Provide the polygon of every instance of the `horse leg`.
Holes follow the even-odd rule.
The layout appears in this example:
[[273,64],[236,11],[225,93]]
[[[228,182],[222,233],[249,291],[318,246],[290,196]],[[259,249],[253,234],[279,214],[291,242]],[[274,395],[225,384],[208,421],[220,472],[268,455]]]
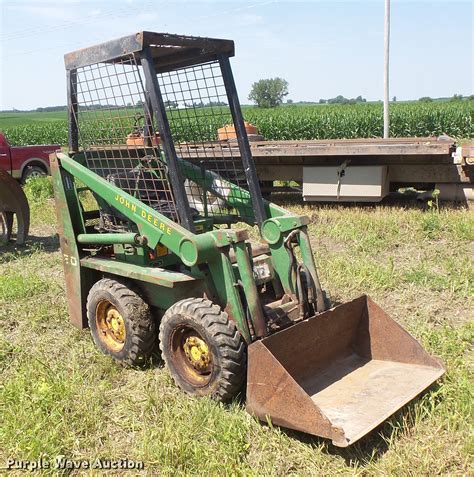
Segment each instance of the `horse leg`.
[[7,241],[10,241],[13,227],[14,213],[9,211],[5,211],[4,214],[6,219],[7,237]]

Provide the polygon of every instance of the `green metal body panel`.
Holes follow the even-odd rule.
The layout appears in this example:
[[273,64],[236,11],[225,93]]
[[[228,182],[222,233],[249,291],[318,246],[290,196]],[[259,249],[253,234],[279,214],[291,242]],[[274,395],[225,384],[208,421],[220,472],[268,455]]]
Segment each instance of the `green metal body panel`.
[[131,233],[99,233],[97,234],[78,234],[77,239],[78,243],[85,244],[101,244],[105,245],[110,244],[123,244],[138,245],[139,243],[137,234]]
[[[192,250],[193,245],[197,248],[194,241],[195,235],[179,225],[140,201],[86,168],[67,155],[59,153],[58,156],[64,169],[87,186],[94,193],[137,225],[140,235],[146,239],[149,247],[154,249],[160,242],[179,256],[183,241],[191,244],[189,253],[195,252],[197,261],[198,250]],[[205,242],[204,247],[210,242]]]
[[221,306],[228,314],[231,319],[236,323],[239,330],[246,342],[251,342],[251,334],[248,323],[246,319],[246,315],[240,295],[240,288],[237,280],[234,274],[232,264],[227,251],[219,250],[213,260],[209,262],[209,273],[208,278],[213,284],[217,294],[215,302]]
[[86,257],[80,260],[80,266],[99,271],[103,273],[126,277],[134,280],[138,280],[167,288],[175,288],[184,283],[188,283],[192,282],[194,286],[201,280],[190,275],[179,272],[175,272],[155,267],[146,267],[122,262],[117,260],[93,257]]
[[317,311],[325,311],[327,304],[321,288],[313,253],[310,242],[308,234],[307,227],[303,226],[298,236],[298,241],[300,248],[302,257],[302,261],[307,268],[316,286],[315,288],[316,294],[316,307]]
[[61,168],[54,152],[50,157],[50,161],[56,205],[57,220],[60,238],[60,244],[65,277],[67,298],[71,322],[78,328],[87,328],[86,305],[87,294],[90,288],[99,278],[96,272],[80,266],[80,253],[76,238],[77,233],[84,233],[85,229],[81,216],[77,194],[75,190],[73,177]]
[[[247,230],[221,229],[210,230],[216,218],[210,214],[195,221],[195,234],[83,166],[83,158],[79,153],[73,158],[58,152],[52,169],[58,207],[59,221],[62,225],[61,244],[64,255],[72,254],[77,270],[65,263],[66,280],[71,309],[81,303],[81,312],[75,311],[74,324],[85,327],[84,303],[91,283],[103,276],[112,276],[133,281],[138,284],[149,303],[163,312],[179,299],[191,296],[206,296],[226,311],[248,343],[267,335],[266,320],[249,251],[249,235]],[[264,206],[268,217],[261,225],[260,235],[270,248],[272,271],[268,279],[276,283],[277,288],[293,300],[297,299],[297,287],[293,254],[284,242],[292,231],[304,232],[309,218],[291,214],[280,207],[265,200]],[[99,204],[107,204],[136,225],[138,233],[87,233],[74,180],[93,193]],[[221,199],[245,218],[248,224],[255,225],[251,197],[247,191],[228,181],[230,193]],[[205,190],[214,191],[214,182],[219,176],[180,159],[179,163],[184,176],[190,177]],[[314,261],[309,242],[304,238],[299,241],[307,268],[313,276]],[[166,247],[169,252],[166,256],[151,258],[157,247]],[[106,247],[109,255],[91,251],[90,246]],[[235,257],[235,265],[231,259],[231,252]]]
[[248,252],[246,242],[242,241],[235,244],[235,253],[237,262],[237,266],[239,273],[251,320],[253,325],[254,331],[256,337],[262,337],[266,335],[266,329],[264,316],[262,306],[258,296],[258,292],[251,263]]

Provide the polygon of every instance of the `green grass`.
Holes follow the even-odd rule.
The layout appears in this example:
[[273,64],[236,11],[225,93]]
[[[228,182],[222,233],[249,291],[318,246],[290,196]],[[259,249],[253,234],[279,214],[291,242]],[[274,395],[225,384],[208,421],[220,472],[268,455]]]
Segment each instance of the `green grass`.
[[6,128],[11,127],[42,123],[46,123],[54,121],[67,121],[67,115],[66,111],[57,111],[55,112],[0,112],[0,129],[4,127]]
[[474,214],[470,208],[441,206],[439,214],[416,205],[379,205],[372,207],[290,205],[294,211],[312,216],[310,231],[322,281],[335,300],[344,301],[365,292],[369,294],[424,345],[427,350],[441,358],[447,369],[445,377],[427,393],[393,417],[375,432],[349,449],[336,449],[328,441],[258,423],[246,413],[241,403],[224,406],[206,399],[200,400],[187,397],[176,388],[167,372],[158,361],[144,370],[124,369],[96,350],[87,330],[80,331],[69,325],[61,260],[56,233],[54,204],[43,191],[46,187],[30,188],[28,192],[32,206],[32,237],[25,248],[6,247],[0,254],[0,463],[12,456],[19,459],[54,458],[59,454],[73,459],[124,458],[143,460],[146,475],[430,475],[467,475],[472,473],[472,370],[474,271],[472,263],[472,245],[474,238]]

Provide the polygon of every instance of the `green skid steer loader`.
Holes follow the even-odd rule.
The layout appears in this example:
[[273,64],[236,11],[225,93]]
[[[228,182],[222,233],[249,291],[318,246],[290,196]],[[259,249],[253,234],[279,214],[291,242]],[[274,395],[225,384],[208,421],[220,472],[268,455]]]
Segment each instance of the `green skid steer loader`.
[[[159,342],[164,361],[176,384],[188,394],[228,401],[246,389],[247,409],[259,419],[329,439],[337,446],[347,446],[359,439],[432,384],[444,371],[442,366],[366,295],[333,308],[321,287],[308,234],[308,217],[295,215],[262,198],[229,60],[234,54],[234,43],[227,40],[142,32],[65,55],[68,93],[69,154],[53,153],[51,163],[71,323],[82,329],[88,327],[98,348],[119,362],[134,365],[145,363]],[[237,139],[217,140],[217,128],[233,123]]]

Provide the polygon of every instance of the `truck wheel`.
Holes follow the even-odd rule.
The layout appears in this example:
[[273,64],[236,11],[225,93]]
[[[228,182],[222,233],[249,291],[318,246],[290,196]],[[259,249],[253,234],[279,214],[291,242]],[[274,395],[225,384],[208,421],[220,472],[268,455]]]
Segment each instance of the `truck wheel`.
[[43,177],[47,175],[46,171],[41,167],[39,166],[27,166],[27,167],[23,173],[21,181],[22,184],[25,184],[29,179],[39,177]]
[[93,339],[97,347],[104,353],[111,356],[120,363],[131,365],[143,365],[152,352],[157,340],[157,330],[148,305],[137,293],[123,284],[111,279],[105,278],[95,283],[88,294],[87,303],[87,313],[89,325]]
[[176,384],[188,394],[198,396],[208,396],[223,402],[228,402],[238,394],[242,387],[246,374],[246,348],[245,343],[235,325],[221,309],[210,301],[203,298],[190,298],[178,302],[168,309],[161,321],[159,337],[162,356],[167,367]]

